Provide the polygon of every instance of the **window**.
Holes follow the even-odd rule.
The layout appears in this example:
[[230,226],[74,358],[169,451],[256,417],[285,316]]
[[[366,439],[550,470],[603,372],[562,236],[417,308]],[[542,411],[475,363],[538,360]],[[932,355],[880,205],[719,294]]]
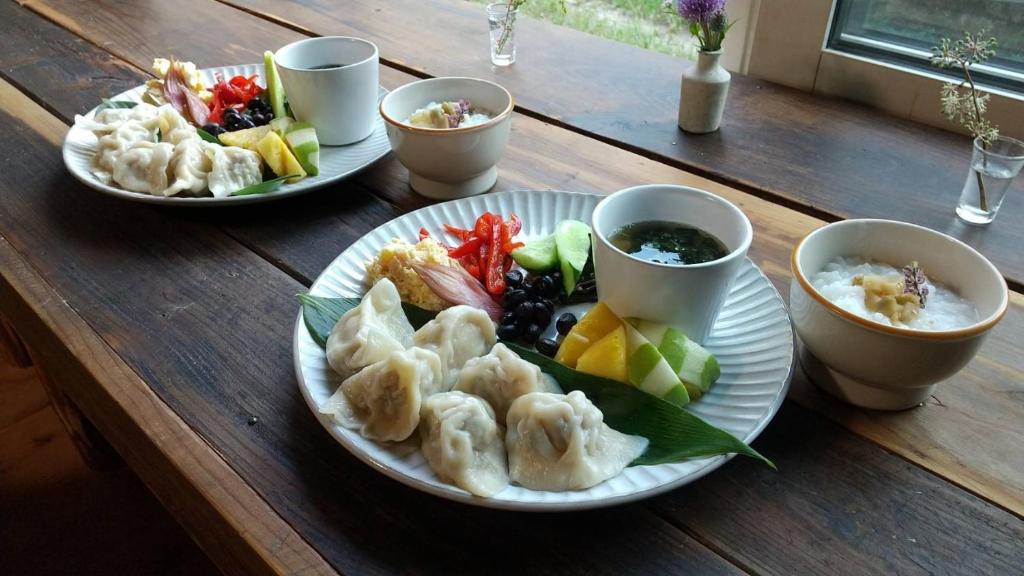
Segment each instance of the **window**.
[[937,45],[943,36],[956,40],[966,31],[976,32],[983,29],[999,40],[996,56],[984,64],[972,68],[976,80],[982,84],[1024,94],[1024,3],[1020,0],[837,0],[827,44],[829,49],[958,78],[955,72],[943,71],[930,65],[931,47]]

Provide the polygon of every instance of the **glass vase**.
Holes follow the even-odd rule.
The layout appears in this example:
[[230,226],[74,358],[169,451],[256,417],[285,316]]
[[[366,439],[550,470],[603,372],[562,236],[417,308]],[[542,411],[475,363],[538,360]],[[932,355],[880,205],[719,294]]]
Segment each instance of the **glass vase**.
[[516,58],[515,33],[516,18],[518,14],[518,8],[509,3],[493,3],[486,6],[490,35],[490,61],[496,66],[508,66],[514,63]]
[[979,139],[974,140],[971,164],[956,211],[957,215],[966,223],[978,225],[987,225],[993,221],[1011,185],[1024,166],[1024,142],[1008,137],[1000,136],[987,146]]

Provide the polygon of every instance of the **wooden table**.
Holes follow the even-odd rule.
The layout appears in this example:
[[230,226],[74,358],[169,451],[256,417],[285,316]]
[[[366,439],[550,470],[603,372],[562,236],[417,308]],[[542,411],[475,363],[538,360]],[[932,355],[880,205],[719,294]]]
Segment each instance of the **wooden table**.
[[[338,253],[368,230],[427,201],[410,193],[406,172],[391,156],[349,181],[304,197],[263,206],[210,210],[160,209],[105,197],[78,184],[63,168],[59,148],[72,118],[107,96],[140,83],[153,57],[171,55],[207,66],[258,61],[260,53],[312,33],[358,33],[380,43],[383,83],[390,89],[425,74],[458,73],[499,78],[520,102],[496,189],[549,188],[607,193],[634,183],[665,182],[701,186],[740,204],[756,227],[751,255],[784,294],[788,289],[788,255],[794,241],[826,220],[862,213],[844,193],[830,191],[820,170],[757,171],[753,164],[795,160],[801,148],[833,140],[832,128],[810,123],[799,128],[814,134],[744,134],[743,117],[766,131],[780,128],[766,117],[786,102],[860,125],[860,136],[911,133],[936,150],[961,139],[746,79],[737,79],[734,112],[722,133],[699,140],[683,136],[670,120],[675,98],[662,80],[652,83],[640,106],[651,113],[647,133],[613,119],[627,87],[680,62],[532,22],[524,23],[522,62],[507,71],[487,67],[481,7],[452,1],[217,2],[213,0],[154,2],[0,1],[0,159],[0,311],[28,346],[73,416],[76,405],[226,573],[783,573],[1024,573],[1024,354],[1024,297],[1014,291],[1011,309],[974,361],[917,410],[892,414],[857,410],[820,394],[798,370],[788,402],[754,446],[777,463],[778,473],[738,458],[699,482],[642,503],[572,514],[519,514],[456,505],[406,488],[358,462],[327,435],[306,408],[295,383],[291,345],[295,298]],[[971,238],[1017,282],[1020,197],[1009,200],[996,226]],[[869,155],[839,164],[867,176],[877,166]],[[608,66],[600,77],[577,56],[589,50]],[[675,153],[642,140],[659,132],[672,141]],[[897,141],[864,140],[859,146],[899,150]],[[776,96],[763,101],[742,95],[755,88]],[[828,159],[804,157],[805,167]],[[558,50],[534,49],[549,40]]]

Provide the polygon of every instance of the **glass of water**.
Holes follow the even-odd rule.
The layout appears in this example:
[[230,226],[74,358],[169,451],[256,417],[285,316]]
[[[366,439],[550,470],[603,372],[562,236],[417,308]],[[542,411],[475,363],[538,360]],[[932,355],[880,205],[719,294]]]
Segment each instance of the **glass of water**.
[[515,26],[519,8],[512,3],[493,3],[486,6],[490,33],[490,58],[493,65],[500,66],[508,66],[514,63],[516,58],[515,35]]
[[1024,166],[1024,142],[1009,137],[999,136],[986,147],[979,138],[974,141],[971,166],[956,211],[957,215],[968,224],[985,225],[992,222],[1014,180]]

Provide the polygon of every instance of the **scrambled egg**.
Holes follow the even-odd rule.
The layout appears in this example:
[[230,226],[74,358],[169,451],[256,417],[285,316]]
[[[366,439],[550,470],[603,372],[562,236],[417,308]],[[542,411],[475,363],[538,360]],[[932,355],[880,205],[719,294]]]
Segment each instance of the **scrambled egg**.
[[433,239],[428,237],[414,245],[400,239],[393,239],[380,250],[377,256],[366,263],[368,285],[373,286],[380,278],[385,277],[392,281],[399,291],[402,301],[408,302],[426,310],[437,311],[447,308],[450,304],[436,295],[410,266],[408,262],[428,263],[449,266],[459,266],[458,262],[448,256],[447,250]]

